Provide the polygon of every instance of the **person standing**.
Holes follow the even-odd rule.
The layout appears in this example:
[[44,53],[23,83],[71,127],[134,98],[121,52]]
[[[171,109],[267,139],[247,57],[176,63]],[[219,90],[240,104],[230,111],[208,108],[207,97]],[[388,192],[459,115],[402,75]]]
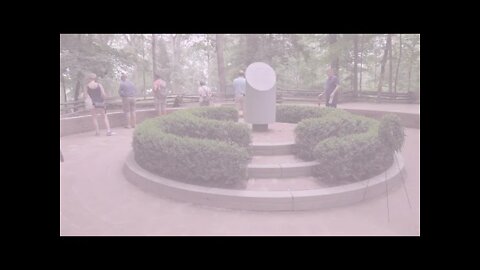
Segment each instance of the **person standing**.
[[205,82],[201,81],[200,83],[200,87],[198,89],[199,94],[200,98],[200,106],[209,106],[211,101],[212,93],[209,87],[206,86]]
[[122,82],[120,84],[119,90],[119,94],[122,99],[123,106],[123,110],[125,115],[125,128],[135,128],[136,122],[136,102],[135,98],[136,96],[137,90],[134,84],[129,80],[127,80],[126,74],[122,74],[121,77]]
[[237,110],[239,111],[239,115],[243,117],[244,111],[244,106],[246,90],[246,80],[243,71],[240,71],[237,78],[234,79],[233,84],[235,98],[235,102],[237,105]]
[[155,104],[155,108],[158,114],[158,115],[162,115],[166,114],[166,101],[167,95],[166,86],[166,82],[162,80],[158,74],[155,74],[153,85],[153,91]]
[[97,119],[97,114],[102,115],[104,119],[107,132],[107,137],[116,134],[110,130],[110,125],[109,120],[106,111],[106,106],[105,102],[106,94],[104,89],[102,85],[97,82],[97,77],[95,74],[91,74],[89,78],[89,82],[84,88],[84,96],[85,100],[90,99],[93,106],[90,110],[95,128],[96,132],[95,135],[98,136],[100,135],[99,131],[99,127]]
[[335,74],[333,69],[329,68],[327,72],[328,77],[324,85],[324,89],[325,89],[324,93],[321,94],[317,97],[321,98],[324,95],[326,104],[325,102],[326,107],[330,107],[337,108],[338,91],[340,87],[338,78]]

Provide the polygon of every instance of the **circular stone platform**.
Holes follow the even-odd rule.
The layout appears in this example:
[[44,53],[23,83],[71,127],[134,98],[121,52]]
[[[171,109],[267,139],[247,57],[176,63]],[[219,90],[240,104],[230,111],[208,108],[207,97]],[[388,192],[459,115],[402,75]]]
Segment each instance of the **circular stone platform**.
[[398,187],[403,177],[404,164],[401,156],[396,154],[399,166],[394,163],[386,172],[366,180],[354,183],[339,186],[314,189],[298,190],[267,191],[263,190],[238,190],[204,187],[171,180],[152,173],[140,167],[135,161],[133,151],[128,157],[124,167],[124,174],[129,181],[145,191],[173,199],[199,204],[216,207],[249,210],[272,211],[288,211],[318,209],[328,207],[333,207],[360,202],[366,199],[377,196],[391,189]]

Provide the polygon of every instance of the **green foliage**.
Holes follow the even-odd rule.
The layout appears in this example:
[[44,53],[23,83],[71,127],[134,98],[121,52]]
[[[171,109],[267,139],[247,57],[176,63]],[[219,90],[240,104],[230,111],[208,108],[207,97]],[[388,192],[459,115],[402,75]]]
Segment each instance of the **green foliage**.
[[329,138],[336,137],[342,138],[351,134],[365,132],[371,124],[371,122],[364,118],[346,113],[331,113],[319,118],[312,118],[301,121],[295,129],[296,153],[300,158],[307,160],[314,160],[314,148],[317,143]]
[[324,108],[303,106],[291,105],[277,105],[276,110],[276,122],[293,123],[297,123],[305,119],[310,118],[315,118],[324,116],[329,113],[336,109],[330,108]]
[[296,141],[296,155],[305,160],[315,160],[320,164],[313,169],[314,175],[324,180],[339,181],[345,180],[352,181],[358,181],[378,174],[387,169],[393,162],[393,154],[395,149],[399,149],[403,143],[403,129],[400,124],[398,117],[394,115],[389,115],[383,118],[381,122],[366,117],[355,115],[339,109],[286,105],[279,105],[277,109],[277,120],[293,123],[300,121],[295,129]]
[[251,141],[250,136],[250,130],[246,124],[241,124],[230,121],[220,121],[212,119],[208,119],[199,117],[194,114],[195,110],[179,111],[164,117],[161,125],[163,130],[168,133],[174,134],[180,136],[186,136],[190,137],[222,141],[230,143],[235,143],[243,147],[247,147]]
[[192,110],[193,115],[194,114],[200,117],[222,121],[229,121],[238,122],[238,112],[235,108],[227,107],[220,107],[216,108],[210,107],[202,107]]
[[340,180],[359,181],[377,175],[387,169],[393,162],[393,153],[379,141],[376,131],[378,126],[372,126],[367,132],[349,135],[344,137],[332,137],[319,142],[314,149],[314,156],[319,165],[313,169],[314,175],[326,180],[342,181]]
[[404,129],[401,124],[400,119],[397,114],[388,114],[381,118],[378,134],[380,141],[389,149],[393,151],[398,151],[402,148],[405,138]]
[[[244,69],[254,61],[263,61],[271,65],[277,73],[278,88],[322,90],[327,70],[333,58],[339,57],[340,75],[341,81],[349,91],[353,69],[353,36],[349,34],[338,34],[335,44],[329,44],[328,34],[225,34],[224,57],[226,81],[230,85],[240,69]],[[120,73],[127,72],[139,89],[150,89],[152,80],[152,34],[66,34],[60,36],[60,68],[68,98],[72,100],[75,86],[78,80],[84,83],[83,79],[88,72],[97,72],[109,95],[116,95]],[[156,67],[167,82],[168,90],[178,94],[196,94],[199,80],[205,80],[215,92],[219,83],[216,54],[215,34],[157,34]],[[397,92],[419,91],[420,36],[416,34],[402,34],[402,56],[398,78]],[[362,34],[359,38],[359,48],[362,58],[362,90],[376,90],[380,69],[379,64],[385,43],[385,34]],[[399,52],[399,35],[393,35],[392,42],[394,69],[398,60]],[[388,84],[388,78],[383,80]]]
[[250,134],[247,126],[229,121],[220,121],[197,116],[200,110],[189,110],[187,111],[179,111],[165,116],[147,120],[140,124],[134,132],[133,145],[136,160],[141,167],[165,177],[194,184],[221,187],[235,187],[243,183],[246,179],[246,168],[250,157],[246,148],[250,141]]
[[305,119],[322,117],[332,113],[339,116],[346,115],[350,115],[349,113],[343,110],[333,108],[321,107],[308,106],[294,105],[277,105],[276,110],[276,122],[293,123],[297,123]]

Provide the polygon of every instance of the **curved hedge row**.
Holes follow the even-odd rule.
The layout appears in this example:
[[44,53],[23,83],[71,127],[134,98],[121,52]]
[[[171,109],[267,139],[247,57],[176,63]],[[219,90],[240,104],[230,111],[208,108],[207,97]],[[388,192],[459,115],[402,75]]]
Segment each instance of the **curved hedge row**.
[[200,108],[178,111],[168,115],[146,120],[135,129],[133,140],[133,148],[136,162],[143,168],[168,178],[200,185],[223,187],[233,187],[242,185],[246,179],[246,168],[250,157],[246,148],[251,141],[249,128],[246,124],[235,123],[238,119],[237,112],[234,108],[223,107],[219,108]]
[[387,115],[380,121],[365,117],[352,114],[340,109],[324,108],[289,105],[279,105],[277,109],[277,121],[281,121],[293,123],[297,121],[299,122],[295,130],[296,139],[296,155],[305,160],[316,160],[320,164],[313,169],[314,175],[325,180],[340,180],[358,181],[379,174],[393,164],[394,152],[400,150],[403,144],[405,135],[398,116],[391,114]]

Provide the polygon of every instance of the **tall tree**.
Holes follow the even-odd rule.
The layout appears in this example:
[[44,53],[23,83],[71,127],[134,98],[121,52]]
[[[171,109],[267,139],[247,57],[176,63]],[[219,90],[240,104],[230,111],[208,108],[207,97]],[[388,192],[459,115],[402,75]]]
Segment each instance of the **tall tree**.
[[152,65],[153,71],[152,69],[153,75],[154,77],[156,72],[157,72],[156,65],[156,35],[154,34],[152,34]]
[[381,69],[379,77],[379,81],[377,91],[378,95],[377,98],[381,97],[380,96],[380,92],[382,91],[383,82],[385,67],[391,43],[391,34],[388,34],[386,40],[386,42],[383,56],[381,64]]
[[142,63],[143,87],[143,94],[145,100],[146,98],[146,69],[145,52],[145,37],[142,33],[141,35],[142,51]]
[[60,75],[61,77],[61,81],[64,97],[64,101],[66,104],[67,100],[66,87],[64,77],[64,71],[62,71]]
[[355,97],[357,96],[358,92],[358,73],[357,69],[358,57],[358,34],[355,34],[354,37],[354,57],[353,76],[353,92]]
[[402,54],[402,36],[403,35],[399,34],[399,55],[397,65],[395,80],[394,88],[394,92],[395,94],[397,93],[397,89],[398,77],[400,65]]
[[364,36],[362,33],[360,41],[360,70],[359,87],[359,92],[363,91],[362,90],[362,83],[363,65],[363,61],[364,55],[363,57],[364,51]]
[[226,95],[226,85],[225,76],[224,55],[224,39],[223,35],[217,33],[216,38],[216,44],[217,58],[218,70],[219,86],[219,92]]
[[331,61],[331,68],[333,68],[338,77],[339,66],[339,62],[338,51],[335,45],[336,45],[337,41],[337,34],[329,34],[329,46]]
[[[75,87],[74,96],[74,101],[77,101],[82,87],[82,84],[83,74],[81,70],[80,69],[77,73],[77,79]],[[80,50],[82,47],[82,41],[81,34],[79,34],[77,35],[78,45],[79,49],[76,52],[77,56],[76,54],[77,59],[79,58]]]
[[388,50],[389,54],[389,61],[388,59],[389,65],[389,78],[388,89],[391,94],[392,92],[392,87],[393,77],[393,73],[392,62],[393,64],[392,57],[392,49],[391,34],[390,37],[390,41],[388,46],[389,46]]
[[171,41],[172,47],[172,54],[171,73],[171,77],[170,75],[171,83],[171,89],[174,90],[177,88],[177,80],[176,82],[177,74],[176,70],[177,60],[177,41],[178,35],[173,33]]
[[257,56],[259,48],[259,38],[257,34],[247,34],[245,35],[246,41],[246,57],[245,66],[247,66],[252,63],[258,60]]

